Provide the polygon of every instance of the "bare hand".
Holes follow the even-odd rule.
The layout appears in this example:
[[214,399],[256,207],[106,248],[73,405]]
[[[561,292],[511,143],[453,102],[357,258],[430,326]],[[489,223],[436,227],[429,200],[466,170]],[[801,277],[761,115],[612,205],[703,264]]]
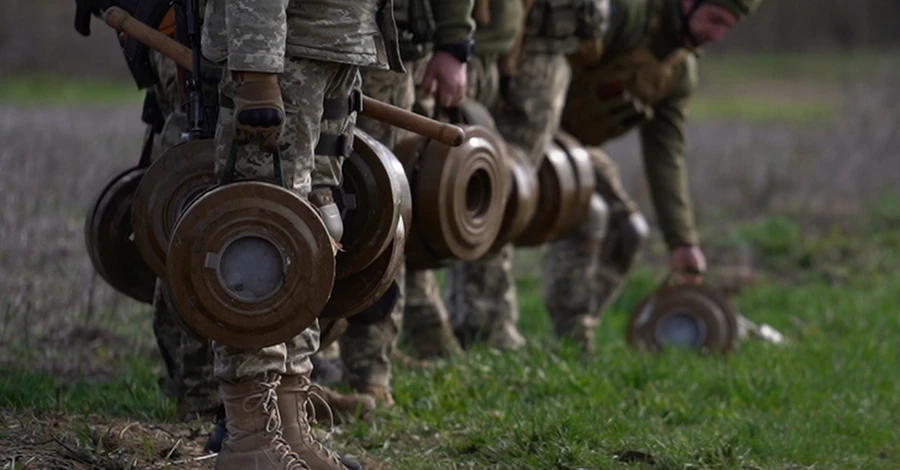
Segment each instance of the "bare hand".
[[676,247],[672,252],[670,259],[670,267],[673,278],[682,283],[691,284],[701,284],[707,267],[705,257],[702,251],[699,247],[690,245]]
[[440,105],[446,108],[457,107],[465,98],[467,87],[467,66],[452,55],[442,51],[438,51],[433,55],[426,68],[422,82],[422,90],[427,96],[436,95],[436,99]]

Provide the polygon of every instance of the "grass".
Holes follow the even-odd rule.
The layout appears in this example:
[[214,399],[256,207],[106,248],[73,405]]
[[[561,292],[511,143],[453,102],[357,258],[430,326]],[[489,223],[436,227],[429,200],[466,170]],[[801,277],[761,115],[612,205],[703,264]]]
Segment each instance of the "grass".
[[690,104],[690,114],[692,118],[704,120],[733,119],[759,123],[768,123],[775,122],[805,125],[826,123],[831,122],[838,117],[839,105],[836,100],[824,99],[799,99],[787,104],[775,97],[730,95],[726,96],[710,96],[699,92]]
[[[876,52],[859,53],[765,54],[728,54],[715,52],[701,60],[701,88],[691,106],[691,115],[698,119],[714,119],[731,118],[762,122],[779,122],[797,124],[813,124],[832,121],[838,114],[840,105],[838,85],[842,77],[886,63],[893,58],[892,52]],[[44,76],[0,77],[0,104],[114,104],[138,102],[143,95],[131,82],[107,82],[94,80]],[[792,93],[798,89],[798,82],[818,89],[819,93]]]
[[[897,231],[848,236],[832,231],[816,237],[780,218],[736,227],[734,235],[756,245],[773,268],[798,270],[797,259],[846,259],[845,265],[860,272],[839,282],[828,276],[800,276],[789,282],[763,281],[743,293],[737,305],[749,318],[775,326],[791,340],[786,347],[747,341],[736,353],[724,358],[702,357],[690,352],[673,350],[654,358],[629,350],[622,335],[629,310],[657,281],[659,273],[649,268],[638,269],[598,330],[599,352],[591,359],[582,358],[572,345],[553,341],[541,305],[538,280],[531,276],[519,280],[521,328],[530,340],[525,350],[502,353],[478,347],[443,367],[428,371],[397,370],[394,381],[397,408],[383,411],[371,422],[346,426],[337,438],[340,447],[352,453],[373,456],[399,469],[525,468],[530,469],[673,469],[677,468],[764,469],[896,468],[900,458],[900,385],[895,378],[900,347],[899,277],[892,268],[900,258],[900,235]],[[145,357],[136,357],[125,368],[122,376],[103,384],[61,384],[53,378],[18,369],[0,379],[0,404],[20,414],[64,413],[75,418],[93,413],[103,417],[172,422],[172,405],[161,398],[155,383],[159,365]],[[878,253],[881,263],[860,267],[871,260],[865,253]],[[805,265],[810,273],[826,265],[812,262]]]
[[74,105],[140,103],[143,98],[143,92],[137,89],[133,83],[123,82],[106,81],[95,79],[80,79],[55,76],[35,75],[33,76],[0,76],[0,104],[55,105]]

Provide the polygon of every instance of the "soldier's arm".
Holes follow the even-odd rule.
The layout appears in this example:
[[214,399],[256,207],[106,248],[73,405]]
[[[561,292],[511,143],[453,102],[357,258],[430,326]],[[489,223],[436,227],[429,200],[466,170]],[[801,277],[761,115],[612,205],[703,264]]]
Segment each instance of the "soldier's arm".
[[699,239],[695,225],[693,207],[689,192],[688,173],[684,153],[686,144],[685,127],[685,111],[689,94],[678,93],[656,106],[654,119],[643,126],[640,131],[645,170],[659,224],[667,245],[671,249],[685,245],[698,245]]
[[263,73],[278,73],[283,72],[287,31],[287,18],[286,11],[289,0],[231,0],[225,3],[228,44],[228,66],[231,71],[249,71]]
[[435,48],[439,49],[443,46],[458,44],[471,39],[475,28],[475,23],[471,16],[475,0],[461,0],[457,1],[437,0],[429,0],[435,23],[435,31],[433,39]]

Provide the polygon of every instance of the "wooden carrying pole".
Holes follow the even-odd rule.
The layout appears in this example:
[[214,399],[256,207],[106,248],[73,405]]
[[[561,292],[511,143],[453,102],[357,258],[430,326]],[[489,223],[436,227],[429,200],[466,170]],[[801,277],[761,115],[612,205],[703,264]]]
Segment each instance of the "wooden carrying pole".
[[[462,144],[465,139],[465,133],[460,127],[434,120],[372,98],[364,96],[362,109],[360,114],[429,138],[454,147]],[[111,7],[104,12],[103,17],[107,25],[134,38],[149,47],[170,58],[180,66],[189,71],[193,71],[192,52],[189,48],[160,32],[135,19],[127,12],[118,7]]]

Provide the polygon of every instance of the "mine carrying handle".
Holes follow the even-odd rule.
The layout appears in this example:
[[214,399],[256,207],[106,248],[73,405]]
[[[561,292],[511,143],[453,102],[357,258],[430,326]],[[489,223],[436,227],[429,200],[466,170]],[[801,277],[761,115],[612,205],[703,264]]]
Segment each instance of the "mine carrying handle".
[[[378,100],[364,96],[362,109],[360,114],[429,138],[454,147],[461,145],[465,139],[465,132],[460,127],[428,118]],[[151,48],[170,58],[186,70],[193,72],[192,52],[189,48],[158,31],[135,19],[127,12],[118,7],[110,7],[104,12],[103,17],[107,25],[132,37]]]

